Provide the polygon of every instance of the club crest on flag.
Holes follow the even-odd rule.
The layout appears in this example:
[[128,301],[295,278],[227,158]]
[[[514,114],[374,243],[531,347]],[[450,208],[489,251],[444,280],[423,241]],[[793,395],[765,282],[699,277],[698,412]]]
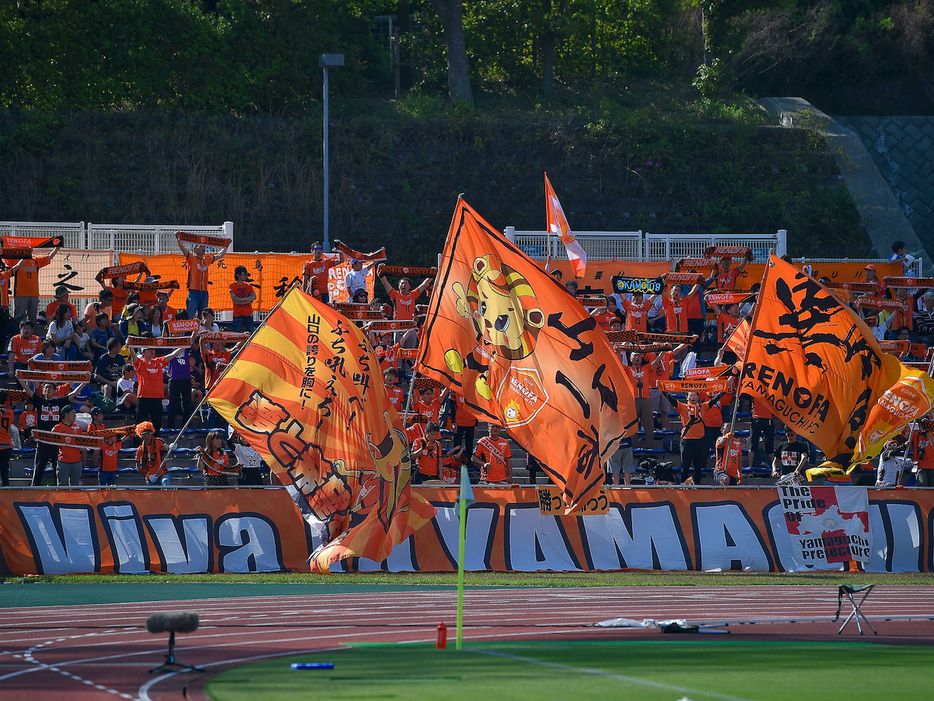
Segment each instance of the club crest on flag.
[[548,402],[548,394],[543,385],[538,370],[532,369],[510,368],[498,394],[498,401],[503,410],[503,420],[506,428],[522,426],[533,421]]

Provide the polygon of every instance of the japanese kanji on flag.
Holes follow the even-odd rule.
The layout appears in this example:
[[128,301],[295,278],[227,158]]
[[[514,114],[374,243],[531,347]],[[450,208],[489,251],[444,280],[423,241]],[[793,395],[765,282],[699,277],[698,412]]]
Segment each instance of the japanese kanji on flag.
[[360,329],[335,310],[293,286],[210,392],[208,402],[254,447],[285,484],[292,484],[301,494],[313,514],[313,528],[323,541],[310,558],[312,572],[327,573],[331,564],[350,557],[364,557],[383,562],[393,548],[430,520],[436,511],[426,500],[410,491],[411,460],[402,424],[388,397],[374,352]]
[[546,173],[544,177],[545,183],[546,214],[548,231],[558,235],[565,246],[568,257],[576,277],[580,278],[584,276],[587,263],[587,256],[580,244],[576,239],[569,225],[565,214]]
[[504,426],[511,437],[537,458],[556,485],[562,488],[568,513],[576,510],[603,484],[603,466],[622,438],[635,434],[636,418],[631,386],[604,332],[566,290],[487,223],[465,202],[459,199],[446,243],[416,362],[416,371],[457,390],[476,419]]
[[854,561],[869,563],[872,548],[872,535],[870,527],[868,490],[864,487],[844,486],[838,487],[828,486],[814,487],[785,485],[777,487],[792,548],[793,559],[800,565],[823,566]]

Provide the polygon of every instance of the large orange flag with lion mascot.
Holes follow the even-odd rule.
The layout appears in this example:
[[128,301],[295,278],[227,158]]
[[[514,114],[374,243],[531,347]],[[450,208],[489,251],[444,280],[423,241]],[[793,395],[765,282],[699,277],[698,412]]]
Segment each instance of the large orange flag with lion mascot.
[[510,436],[541,462],[545,471],[563,491],[566,512],[573,512],[603,484],[605,462],[615,452],[621,439],[636,432],[636,419],[631,387],[607,338],[594,319],[563,287],[490,226],[464,201],[459,199],[444,250],[417,357],[416,370],[453,388],[464,397],[468,410],[480,420],[504,426]]

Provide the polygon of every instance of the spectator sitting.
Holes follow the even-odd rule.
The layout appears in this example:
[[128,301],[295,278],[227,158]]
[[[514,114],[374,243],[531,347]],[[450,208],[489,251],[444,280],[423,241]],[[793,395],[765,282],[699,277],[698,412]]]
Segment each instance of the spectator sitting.
[[[37,360],[42,361],[60,361],[64,359],[57,353],[55,343],[50,339],[44,339],[40,345],[39,352],[30,358],[29,361]],[[28,361],[27,366],[31,367],[32,363]]]
[[[124,311],[125,318],[119,323],[119,330],[121,338],[125,341],[131,336],[143,336],[149,329],[148,324],[143,319],[143,308],[138,304],[132,303],[127,305]],[[129,352],[124,348],[124,355]]]
[[200,331],[219,332],[219,326],[214,322],[215,315],[212,309],[208,307],[203,310],[200,317],[201,321]]
[[161,338],[169,335],[164,327],[163,311],[156,305],[154,305],[149,308],[149,333],[155,338]]
[[118,384],[124,375],[125,358],[120,354],[123,344],[118,338],[110,338],[107,343],[107,352],[98,359],[95,368],[95,379],[100,386],[105,397],[117,401],[119,395]]
[[88,360],[93,362],[95,358],[93,351],[90,346],[90,338],[83,320],[79,320],[74,325],[74,343],[76,350],[75,359],[80,360]]
[[46,308],[44,315],[45,319],[52,319],[56,314],[59,307],[64,306],[68,307],[71,311],[71,319],[74,320],[78,318],[76,307],[69,301],[69,291],[67,287],[61,286],[55,289],[55,298]]
[[113,304],[114,296],[113,291],[107,288],[103,288],[99,293],[99,298],[97,302],[90,302],[86,307],[84,313],[84,319],[89,326],[95,324],[97,315],[103,312],[109,319],[113,314]]
[[162,313],[162,319],[166,322],[176,320],[177,316],[179,312],[174,308],[167,304],[171,294],[165,290],[157,290],[156,295],[157,305]]
[[123,368],[123,376],[117,383],[116,389],[117,393],[116,401],[118,406],[128,411],[136,411],[138,406],[137,385],[135,377],[135,370],[131,364],[126,364]]
[[60,305],[55,311],[53,320],[49,325],[47,331],[47,339],[52,341],[63,359],[68,360],[73,360],[77,359],[76,337],[72,320],[73,316],[72,308],[67,305]]
[[91,332],[90,337],[90,348],[92,349],[95,362],[107,352],[109,340],[116,338],[116,333],[112,326],[110,318],[105,312],[99,312],[94,318],[96,326]]

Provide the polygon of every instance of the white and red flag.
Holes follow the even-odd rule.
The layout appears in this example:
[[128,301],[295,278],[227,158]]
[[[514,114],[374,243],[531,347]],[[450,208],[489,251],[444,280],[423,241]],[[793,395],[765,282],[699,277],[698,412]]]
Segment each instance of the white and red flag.
[[565,246],[569,260],[577,278],[584,277],[587,260],[586,254],[577,240],[567,221],[565,214],[546,173],[545,181],[546,214],[548,231],[558,235]]

